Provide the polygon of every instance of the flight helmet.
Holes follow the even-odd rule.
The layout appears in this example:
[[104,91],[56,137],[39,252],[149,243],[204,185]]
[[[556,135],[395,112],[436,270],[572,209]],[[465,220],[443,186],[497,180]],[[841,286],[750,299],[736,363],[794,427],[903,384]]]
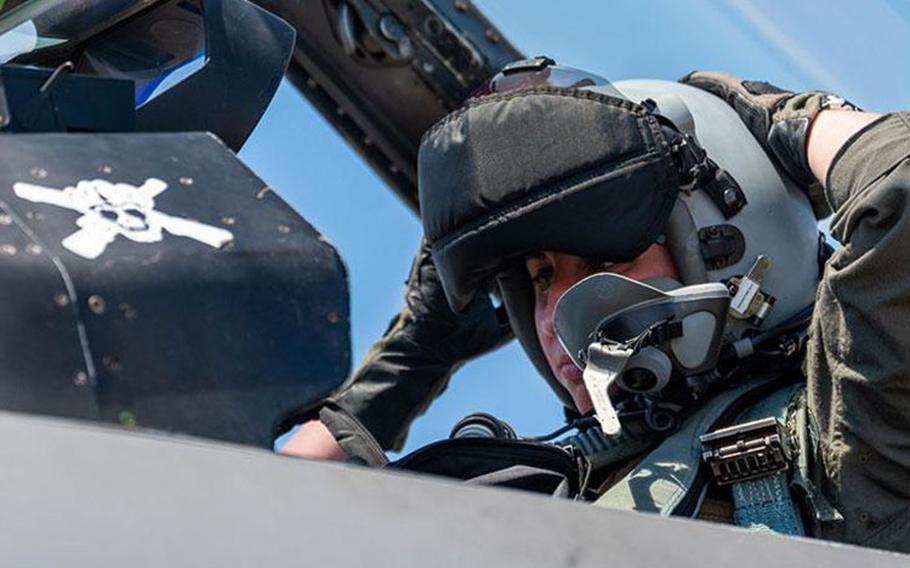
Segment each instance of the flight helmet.
[[[585,286],[603,295],[610,291],[628,300],[610,303],[609,313],[597,313],[597,323],[644,301],[678,305],[694,291],[723,302],[722,310],[712,303],[713,325],[695,327],[713,338],[702,361],[691,361],[693,348],[688,348],[690,368],[702,373],[715,362],[722,346],[743,358],[752,355],[751,339],[787,325],[810,311],[820,273],[818,258],[824,247],[810,203],[802,190],[775,165],[736,114],[723,100],[691,86],[663,80],[631,80],[612,83],[599,76],[557,66],[548,58],[513,63],[488,82],[462,108],[446,116],[424,135],[419,154],[419,190],[422,220],[449,303],[455,311],[464,308],[476,293],[499,293],[516,336],[543,377],[570,409],[573,401],[550,370],[537,337],[533,318],[534,294],[524,263],[525,255],[540,251],[557,251],[606,262],[630,262],[655,242],[667,244],[682,282],[637,283],[612,275]],[[585,357],[570,344],[592,339],[597,329],[559,335],[570,356],[582,367]],[[675,370],[685,356],[675,352],[669,356]],[[584,301],[575,301],[576,310],[592,307]],[[566,315],[562,323],[583,321]]]

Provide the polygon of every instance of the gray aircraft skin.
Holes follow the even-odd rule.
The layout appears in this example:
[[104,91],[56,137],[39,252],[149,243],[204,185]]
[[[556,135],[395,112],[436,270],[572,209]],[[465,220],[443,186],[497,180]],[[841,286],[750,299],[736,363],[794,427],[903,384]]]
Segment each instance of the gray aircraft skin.
[[[338,252],[235,157],[285,74],[410,207],[416,207],[416,150],[421,132],[462,101],[485,78],[520,54],[470,2],[380,0],[100,0],[91,5],[60,0],[0,1],[0,41],[11,29],[36,41],[0,65],[0,293],[8,312],[0,328],[0,445],[6,452],[0,475],[0,566],[258,566],[294,563],[308,565],[485,566],[907,566],[903,555],[689,520],[617,511],[510,490],[480,487],[405,472],[289,458],[271,453],[271,440],[345,382],[351,367],[347,277]],[[162,23],[179,26],[193,41],[159,42],[153,57],[130,40]],[[201,53],[207,57],[204,67],[153,98],[148,95],[163,77]],[[122,200],[123,191],[148,193],[143,203]]]
[[805,539],[783,537],[697,521],[664,519],[650,514],[615,511],[508,490],[474,487],[414,475],[287,458],[258,449],[179,436],[127,431],[78,422],[0,413],[0,443],[6,450],[0,477],[0,495],[5,521],[0,537],[0,565],[9,566],[277,566],[291,563],[310,566],[595,566],[647,567],[662,566],[737,566],[743,568],[775,566],[876,567],[907,566],[907,556]]

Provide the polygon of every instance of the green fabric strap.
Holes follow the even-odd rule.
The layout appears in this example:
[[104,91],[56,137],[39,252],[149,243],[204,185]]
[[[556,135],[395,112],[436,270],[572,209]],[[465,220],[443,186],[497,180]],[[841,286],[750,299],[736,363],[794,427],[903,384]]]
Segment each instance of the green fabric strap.
[[734,484],[732,490],[734,501],[734,524],[757,531],[766,531],[792,535],[805,535],[805,530],[792,498],[788,480],[787,472],[779,472],[770,476]]
[[[757,531],[767,531],[792,535],[804,535],[805,531],[800,515],[792,498],[788,470],[769,476],[734,484],[732,488],[734,503],[734,524]],[[786,423],[789,404],[795,394],[804,389],[803,384],[779,390],[741,415],[738,421],[741,423],[772,416],[782,423]]]

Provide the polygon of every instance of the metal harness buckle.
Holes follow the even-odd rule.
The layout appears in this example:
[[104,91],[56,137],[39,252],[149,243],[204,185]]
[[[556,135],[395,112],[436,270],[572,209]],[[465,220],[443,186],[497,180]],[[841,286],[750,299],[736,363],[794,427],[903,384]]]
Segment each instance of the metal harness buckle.
[[702,447],[702,458],[707,463],[719,485],[728,485],[771,475],[788,469],[789,457],[779,423],[773,416],[720,429],[700,436]]

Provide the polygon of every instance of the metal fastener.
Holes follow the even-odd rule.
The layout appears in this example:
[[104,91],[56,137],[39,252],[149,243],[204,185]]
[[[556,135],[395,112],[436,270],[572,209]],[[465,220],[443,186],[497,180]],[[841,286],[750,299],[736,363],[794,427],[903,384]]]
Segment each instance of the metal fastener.
[[96,294],[89,297],[88,302],[89,309],[94,313],[99,315],[104,313],[106,310],[106,305],[105,301],[101,296]]

